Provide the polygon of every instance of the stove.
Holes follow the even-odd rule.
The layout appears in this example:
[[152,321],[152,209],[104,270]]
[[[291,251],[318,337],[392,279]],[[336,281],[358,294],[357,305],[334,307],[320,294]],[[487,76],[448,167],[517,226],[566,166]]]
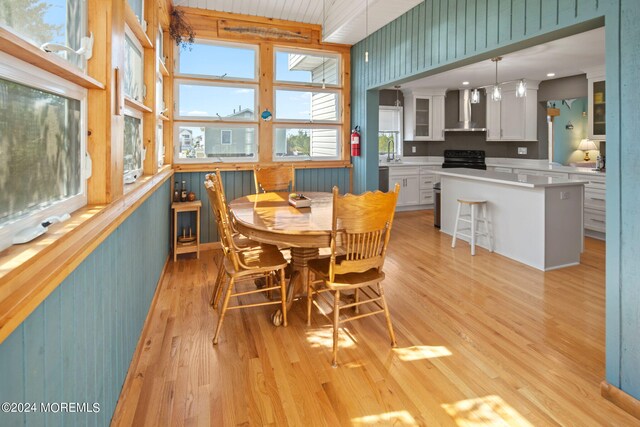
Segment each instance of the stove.
[[444,150],[444,163],[442,164],[442,168],[466,168],[486,170],[485,155],[485,151],[481,150]]

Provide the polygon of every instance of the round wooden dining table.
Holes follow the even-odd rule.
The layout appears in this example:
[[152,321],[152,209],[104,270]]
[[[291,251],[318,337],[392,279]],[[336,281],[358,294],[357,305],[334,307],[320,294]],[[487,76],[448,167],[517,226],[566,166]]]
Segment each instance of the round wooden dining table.
[[[318,257],[319,248],[329,248],[332,220],[333,197],[331,193],[317,192],[303,193],[311,201],[311,207],[295,208],[288,203],[289,193],[262,193],[245,196],[234,200],[228,205],[237,230],[242,234],[258,242],[271,244],[291,249],[291,261],[292,271],[289,282],[287,300],[287,307],[290,308],[295,297],[306,293],[306,287],[308,279],[308,261]],[[273,322],[277,327],[281,322],[282,317],[279,309],[272,317]]]

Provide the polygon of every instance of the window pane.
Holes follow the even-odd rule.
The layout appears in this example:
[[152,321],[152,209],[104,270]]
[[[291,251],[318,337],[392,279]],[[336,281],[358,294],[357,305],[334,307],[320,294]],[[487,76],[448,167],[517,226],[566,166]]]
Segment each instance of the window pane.
[[247,86],[245,87],[218,86],[191,84],[180,84],[178,92],[179,100],[179,115],[185,117],[196,117],[219,118],[227,120],[255,120],[255,88]]
[[276,90],[276,119],[314,121],[337,121],[338,114],[337,110],[338,106],[338,96],[336,93],[324,92],[312,92],[284,90]]
[[137,18],[139,22],[143,22],[143,16],[144,0],[128,0],[128,2]]
[[179,74],[202,75],[206,76],[256,80],[256,50],[250,48],[246,48],[224,45],[217,45],[205,43],[194,43],[189,50],[179,50]]
[[291,53],[284,51],[276,51],[276,81],[315,83],[322,84],[324,79],[325,84],[337,85],[339,82],[338,78],[339,74],[339,61],[337,56],[323,56],[319,54]]
[[0,225],[39,209],[80,194],[82,190],[81,151],[81,105],[80,101],[53,94],[0,78]]
[[124,85],[124,94],[140,102],[143,102],[143,92],[144,88],[143,79],[143,69],[142,54],[141,52],[127,34],[125,37],[125,62]]
[[379,132],[379,154],[398,153],[400,148],[398,143],[399,139],[399,132]]
[[164,92],[163,79],[162,75],[158,75],[156,83],[156,105],[158,113],[167,115],[165,111],[166,107],[164,99]]
[[334,128],[281,128],[279,127],[275,129],[274,158],[279,159],[295,160],[296,159],[303,160],[311,158],[321,158],[329,159],[338,157],[339,147],[338,130]]
[[178,156],[179,159],[207,159],[215,161],[222,161],[226,158],[238,158],[248,160],[254,159],[256,153],[256,127],[231,127],[223,125],[212,125],[202,126],[179,126],[178,131],[178,145],[179,149]]
[[157,123],[156,138],[156,148],[158,167],[162,167],[164,164],[165,153],[164,140],[163,129],[163,125],[162,121]]
[[142,175],[142,170],[144,157],[142,141],[142,120],[132,116],[124,115],[124,125],[125,129],[124,136],[124,167],[125,183],[130,183]]
[[[81,38],[86,35],[86,15],[85,0],[34,0],[28,1],[0,0],[0,23],[9,27],[21,36],[40,46],[45,43],[56,43],[68,46],[77,51],[81,46]],[[84,68],[84,59],[72,53],[60,52],[56,53],[80,68]]]

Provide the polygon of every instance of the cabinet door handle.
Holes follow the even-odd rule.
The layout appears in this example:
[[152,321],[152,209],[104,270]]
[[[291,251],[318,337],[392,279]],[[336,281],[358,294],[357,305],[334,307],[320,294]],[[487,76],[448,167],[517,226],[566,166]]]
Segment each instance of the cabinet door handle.
[[503,129],[501,129],[500,132],[500,136],[502,139],[503,135]]
[[601,198],[591,197],[592,200],[599,201],[604,201],[602,202],[606,201],[605,199]]
[[601,220],[593,218],[591,219],[593,222],[604,223],[606,222],[603,220]]

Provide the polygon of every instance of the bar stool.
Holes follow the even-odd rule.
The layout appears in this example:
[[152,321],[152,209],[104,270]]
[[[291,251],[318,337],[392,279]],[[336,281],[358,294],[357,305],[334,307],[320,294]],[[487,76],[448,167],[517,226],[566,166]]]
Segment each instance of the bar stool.
[[[458,236],[466,237],[470,239],[471,251],[471,256],[475,255],[475,248],[477,237],[486,236],[489,243],[489,251],[493,253],[493,243],[487,213],[487,201],[476,199],[457,199],[458,205],[457,214],[451,247],[455,249],[456,240]],[[459,229],[459,221],[465,222],[470,224],[469,228]],[[484,224],[484,231],[478,231],[477,222],[482,220]],[[463,205],[469,206],[469,214],[461,214]],[[482,207],[482,216],[478,218],[478,207]],[[462,233],[460,231],[471,231],[470,235]]]

